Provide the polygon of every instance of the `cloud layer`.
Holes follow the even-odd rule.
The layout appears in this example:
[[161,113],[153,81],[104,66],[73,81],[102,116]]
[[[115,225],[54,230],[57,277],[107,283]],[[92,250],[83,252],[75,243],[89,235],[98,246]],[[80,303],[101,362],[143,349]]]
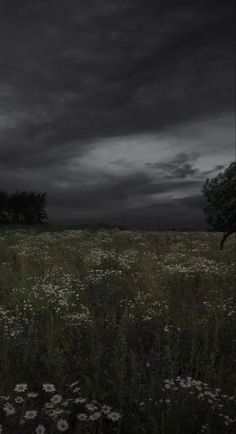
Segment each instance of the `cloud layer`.
[[122,2],[118,0],[21,0],[2,0],[0,8],[0,187],[12,190],[17,188],[47,190],[49,197],[49,209],[52,219],[74,223],[82,221],[97,221],[104,220],[132,225],[155,227],[193,225],[205,225],[201,208],[201,187],[206,176],[213,176],[234,158],[234,45],[233,31],[234,13],[233,2],[202,1],[194,2],[176,2],[129,0]]

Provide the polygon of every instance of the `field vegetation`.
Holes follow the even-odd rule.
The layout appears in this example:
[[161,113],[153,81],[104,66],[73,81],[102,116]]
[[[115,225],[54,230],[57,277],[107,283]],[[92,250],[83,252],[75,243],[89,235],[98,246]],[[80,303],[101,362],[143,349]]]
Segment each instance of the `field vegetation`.
[[118,230],[64,230],[56,231],[1,228],[0,240],[0,433],[7,434],[81,433],[92,434],[125,433],[142,434],[212,434],[233,433],[236,429],[236,309],[235,276],[235,239],[228,240],[223,251],[219,250],[220,234],[208,233],[153,232]]

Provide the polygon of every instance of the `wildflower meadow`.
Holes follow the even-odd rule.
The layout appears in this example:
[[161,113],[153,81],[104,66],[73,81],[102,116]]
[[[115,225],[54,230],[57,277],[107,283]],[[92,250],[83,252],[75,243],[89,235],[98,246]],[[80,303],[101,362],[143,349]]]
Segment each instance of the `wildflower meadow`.
[[54,230],[47,228],[18,229],[2,227],[0,236],[0,434],[51,434],[64,432],[74,434],[129,434],[219,434],[236,432],[236,331],[235,238],[228,239],[223,251],[218,250],[221,234],[206,232],[154,232],[119,230],[64,229]]

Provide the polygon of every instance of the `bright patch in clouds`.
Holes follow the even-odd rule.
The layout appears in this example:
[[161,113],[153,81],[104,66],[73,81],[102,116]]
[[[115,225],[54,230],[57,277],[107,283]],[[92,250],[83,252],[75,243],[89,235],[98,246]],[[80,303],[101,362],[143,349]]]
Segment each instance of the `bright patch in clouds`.
[[[191,164],[201,172],[206,172],[212,170],[219,165],[224,166],[234,159],[234,121],[232,116],[225,114],[217,119],[188,123],[174,129],[170,133],[166,132],[159,134],[130,135],[126,137],[115,137],[109,138],[90,144],[89,150],[86,154],[79,158],[75,157],[70,161],[70,167],[74,173],[76,171],[84,172],[90,175],[97,176],[96,181],[99,181],[99,174],[115,175],[123,177],[135,171],[146,171],[154,178],[159,175],[162,170],[161,165],[172,161],[180,154],[185,154]],[[198,151],[204,146],[204,155]],[[160,167],[155,167],[156,162]]]

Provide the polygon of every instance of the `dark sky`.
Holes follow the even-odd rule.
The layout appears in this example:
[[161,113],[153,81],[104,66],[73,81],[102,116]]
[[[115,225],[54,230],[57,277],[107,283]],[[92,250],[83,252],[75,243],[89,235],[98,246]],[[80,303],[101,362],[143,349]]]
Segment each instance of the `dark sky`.
[[218,1],[94,0],[0,0],[0,188],[9,190],[36,190],[48,192],[48,209],[51,220],[70,223],[99,222],[103,221],[141,227],[161,228],[189,226],[202,228],[204,223],[201,188],[206,177],[214,176],[234,159],[234,2],[230,0]]

